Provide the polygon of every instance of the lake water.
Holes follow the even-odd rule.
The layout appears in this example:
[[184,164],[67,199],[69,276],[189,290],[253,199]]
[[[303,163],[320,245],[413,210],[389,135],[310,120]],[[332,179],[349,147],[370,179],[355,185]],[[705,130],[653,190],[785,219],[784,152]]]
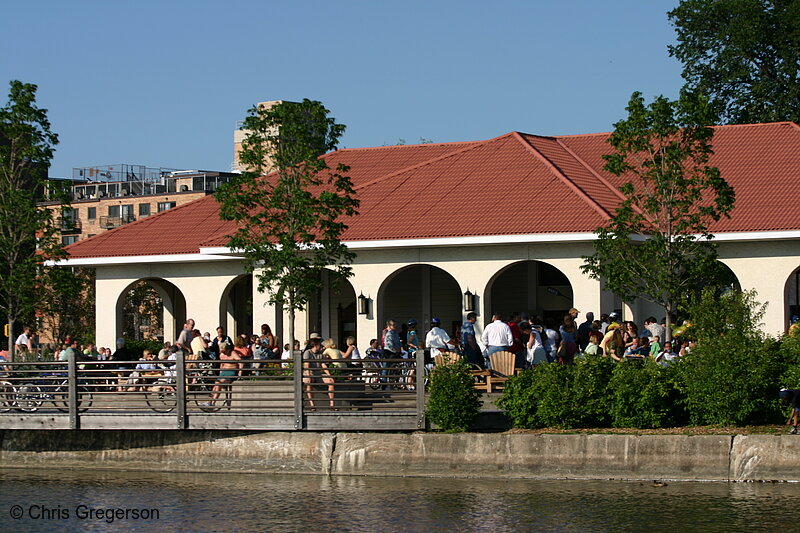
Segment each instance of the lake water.
[[209,532],[222,531],[363,531],[367,532],[406,531],[515,531],[590,532],[620,531],[759,531],[794,530],[800,484],[666,482],[661,488],[650,482],[590,481],[466,480],[445,479],[334,477],[299,475],[205,474],[0,469],[0,532],[66,531],[175,531]]

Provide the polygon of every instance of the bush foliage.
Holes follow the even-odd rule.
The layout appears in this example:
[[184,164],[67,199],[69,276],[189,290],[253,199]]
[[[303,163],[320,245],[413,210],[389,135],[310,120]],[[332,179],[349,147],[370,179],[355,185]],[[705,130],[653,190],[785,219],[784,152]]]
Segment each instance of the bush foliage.
[[651,360],[614,363],[608,358],[592,357],[577,360],[574,366],[551,364],[540,365],[509,380],[502,398],[498,403],[517,428],[559,427],[563,428],[606,427],[656,428],[688,424],[729,426],[776,423],[782,420],[781,405],[777,398],[778,387],[800,388],[800,338],[786,336],[777,341],[763,335],[759,328],[763,307],[755,301],[755,293],[735,291],[721,294],[708,289],[688,312],[692,322],[692,332],[698,343],[690,354],[664,368]]
[[776,400],[781,378],[787,368],[779,346],[771,338],[765,338],[759,329],[763,307],[757,303],[753,292],[730,292],[717,297],[708,289],[699,301],[690,311],[698,341],[694,350],[682,363],[680,384],[692,424],[739,425],[769,423],[779,419],[779,405]]
[[449,432],[466,431],[479,413],[482,403],[479,392],[474,387],[473,377],[468,372],[469,368],[462,360],[448,365],[438,365],[431,373],[429,391],[429,396],[426,413],[430,420],[444,430]]
[[[132,359],[137,359],[141,358],[145,349],[150,350],[156,357],[164,345],[159,340],[140,340],[126,339],[125,345],[129,352]],[[112,346],[112,352],[114,349]]]

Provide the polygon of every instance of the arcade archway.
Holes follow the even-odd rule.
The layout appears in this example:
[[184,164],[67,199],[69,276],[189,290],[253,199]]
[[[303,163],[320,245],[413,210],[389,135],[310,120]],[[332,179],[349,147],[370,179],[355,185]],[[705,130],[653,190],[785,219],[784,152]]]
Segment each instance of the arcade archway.
[[220,302],[219,323],[231,337],[253,333],[253,274],[244,274],[231,281],[224,291]]
[[174,342],[186,319],[186,301],[180,290],[172,283],[161,278],[142,278],[131,283],[121,292],[115,306],[115,311],[118,317],[115,338],[124,336],[135,339],[151,338],[166,341]]
[[483,310],[487,321],[493,312],[501,312],[507,320],[513,312],[525,313],[531,316],[539,316],[545,320],[552,319],[559,323],[568,310],[573,306],[573,289],[568,279],[559,269],[545,262],[533,260],[527,260],[511,264],[498,272],[489,282],[485,291],[486,299]]
[[393,319],[404,327],[408,320],[413,318],[420,323],[419,333],[424,333],[430,328],[430,320],[434,317],[441,318],[442,328],[452,335],[455,327],[460,326],[462,319],[462,302],[463,298],[458,282],[445,270],[431,265],[418,264],[405,267],[393,273],[382,284],[378,294],[378,303],[377,324],[380,329],[376,335],[382,330],[387,320]]

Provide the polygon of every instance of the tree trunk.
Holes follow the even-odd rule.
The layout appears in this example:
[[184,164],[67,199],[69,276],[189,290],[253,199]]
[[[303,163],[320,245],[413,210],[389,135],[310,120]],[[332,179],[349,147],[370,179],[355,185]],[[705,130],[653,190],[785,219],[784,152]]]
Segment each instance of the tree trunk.
[[9,314],[8,319],[8,326],[9,330],[8,335],[8,341],[9,361],[14,362],[15,357],[14,330],[14,320]]
[[665,333],[665,337],[664,342],[672,342],[672,325],[671,320],[672,310],[672,306],[668,305],[666,308]]

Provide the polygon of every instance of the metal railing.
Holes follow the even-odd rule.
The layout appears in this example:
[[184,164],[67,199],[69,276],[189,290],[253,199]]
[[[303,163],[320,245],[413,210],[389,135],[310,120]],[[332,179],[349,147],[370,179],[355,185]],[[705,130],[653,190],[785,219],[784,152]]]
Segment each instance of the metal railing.
[[131,214],[126,214],[118,216],[100,216],[100,227],[106,229],[114,228],[131,222],[135,221],[136,219],[135,215]]
[[257,430],[413,430],[425,427],[424,408],[425,369],[421,350],[416,357],[405,359],[370,359],[350,361],[324,359],[299,362],[299,355],[293,361],[245,360],[240,366],[214,360],[192,360],[179,355],[174,361],[86,361],[28,362],[0,363],[0,429],[218,429]]
[[66,217],[59,217],[57,221],[59,229],[62,234],[70,234],[81,233],[82,227],[81,220],[76,218]]

